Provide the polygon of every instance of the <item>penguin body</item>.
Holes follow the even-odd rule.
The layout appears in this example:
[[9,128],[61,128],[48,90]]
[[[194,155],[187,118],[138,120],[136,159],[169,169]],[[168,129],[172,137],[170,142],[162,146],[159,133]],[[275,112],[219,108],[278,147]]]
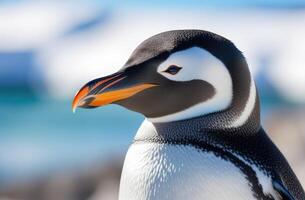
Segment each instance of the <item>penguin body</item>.
[[203,151],[191,146],[184,145],[158,144],[147,143],[145,144],[133,144],[130,148],[127,154],[121,180],[120,199],[132,199],[136,200],[147,199],[156,200],[175,199],[179,200],[188,199],[198,200],[203,199],[215,200],[222,199],[240,199],[255,200],[254,196],[246,178],[238,168],[234,164],[216,156],[213,152]]
[[129,109],[143,114],[146,118],[137,133],[132,144],[129,149],[125,160],[121,179],[119,196],[121,200],[205,199],[210,200],[222,199],[273,200],[305,200],[305,195],[301,185],[284,157],[269,138],[261,126],[259,100],[255,85],[248,68],[245,58],[232,42],[220,36],[210,32],[198,30],[178,30],[161,33],[148,39],[138,46],[121,70],[113,75],[91,81],[80,90],[74,99],[73,108],[80,107],[90,108],[113,103],[123,106]]
[[[179,200],[188,199],[198,200],[205,199],[213,200],[224,199],[242,199],[255,200],[253,192],[246,177],[238,164],[231,162],[223,155],[219,155],[219,152],[215,152],[211,149],[207,148],[202,148],[198,146],[179,144],[166,143],[162,142],[135,141],[129,149],[125,159],[124,167],[122,173],[120,191],[120,199],[125,200],[131,199],[138,200],[142,199],[161,200],[166,200],[175,199]],[[153,126],[150,122],[145,121],[142,126],[144,130],[141,128],[137,135],[148,134],[140,131],[147,131],[148,126]]]

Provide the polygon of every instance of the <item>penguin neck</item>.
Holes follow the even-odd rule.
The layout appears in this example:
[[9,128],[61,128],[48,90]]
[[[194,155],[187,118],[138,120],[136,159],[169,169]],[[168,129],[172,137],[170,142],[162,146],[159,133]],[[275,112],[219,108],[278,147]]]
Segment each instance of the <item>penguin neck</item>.
[[234,122],[233,117],[230,117],[234,111],[233,107],[225,112],[216,114],[219,116],[215,117],[216,113],[197,117],[180,121],[169,122],[159,123],[153,123],[145,119],[137,133],[133,141],[145,141],[154,142],[169,143],[184,144],[189,142],[187,141],[205,141],[208,143],[214,143],[214,141],[219,141],[215,143],[222,143],[219,140],[234,138],[242,136],[254,136],[259,133],[261,126],[259,120],[259,108],[258,97],[256,97],[255,106],[249,117],[242,125],[238,126],[225,127],[226,122],[225,120]]
[[[193,139],[205,137],[207,133],[214,133],[225,136],[230,135],[249,135],[258,134],[260,127],[260,110],[259,99],[253,79],[252,79],[246,63],[245,61],[232,64],[233,65],[227,65],[233,81],[233,94],[232,101],[229,107],[223,110],[184,120],[158,123],[146,121],[146,123],[150,123],[156,133],[154,134],[143,134],[146,136],[140,139],[154,139],[172,141],[176,141],[185,140],[185,138]],[[231,68],[230,66],[235,66]]]

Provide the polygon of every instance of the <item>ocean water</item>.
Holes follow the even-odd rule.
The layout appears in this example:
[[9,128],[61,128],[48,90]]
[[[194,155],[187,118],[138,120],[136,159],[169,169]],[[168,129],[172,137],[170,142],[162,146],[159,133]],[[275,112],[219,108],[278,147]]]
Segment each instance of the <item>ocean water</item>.
[[10,180],[45,173],[50,170],[84,163],[96,160],[101,160],[115,154],[122,154],[126,151],[143,119],[141,115],[127,110],[121,107],[113,105],[95,109],[78,109],[76,113],[72,113],[70,101],[57,101],[53,99],[48,99],[40,100],[27,97],[6,97],[0,96],[0,176],[1,180]]

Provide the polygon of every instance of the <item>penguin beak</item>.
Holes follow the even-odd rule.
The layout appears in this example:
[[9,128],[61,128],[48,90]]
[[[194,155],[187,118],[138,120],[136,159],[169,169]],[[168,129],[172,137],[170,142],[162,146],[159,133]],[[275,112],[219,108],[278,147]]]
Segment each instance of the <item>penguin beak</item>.
[[140,92],[149,88],[157,86],[157,84],[147,83],[136,83],[132,84],[133,80],[129,80],[128,76],[125,72],[120,72],[112,75],[101,78],[96,79],[89,82],[80,89],[75,96],[72,105],[72,109],[74,113],[77,107],[86,108],[93,108],[98,107],[116,102],[121,100],[126,99]]

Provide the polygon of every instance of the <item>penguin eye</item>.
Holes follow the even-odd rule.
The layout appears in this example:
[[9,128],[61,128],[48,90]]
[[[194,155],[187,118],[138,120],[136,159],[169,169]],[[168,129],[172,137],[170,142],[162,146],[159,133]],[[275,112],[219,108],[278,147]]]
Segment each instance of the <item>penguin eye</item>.
[[172,75],[174,75],[178,73],[178,72],[183,68],[176,65],[170,65],[164,72],[168,73]]

